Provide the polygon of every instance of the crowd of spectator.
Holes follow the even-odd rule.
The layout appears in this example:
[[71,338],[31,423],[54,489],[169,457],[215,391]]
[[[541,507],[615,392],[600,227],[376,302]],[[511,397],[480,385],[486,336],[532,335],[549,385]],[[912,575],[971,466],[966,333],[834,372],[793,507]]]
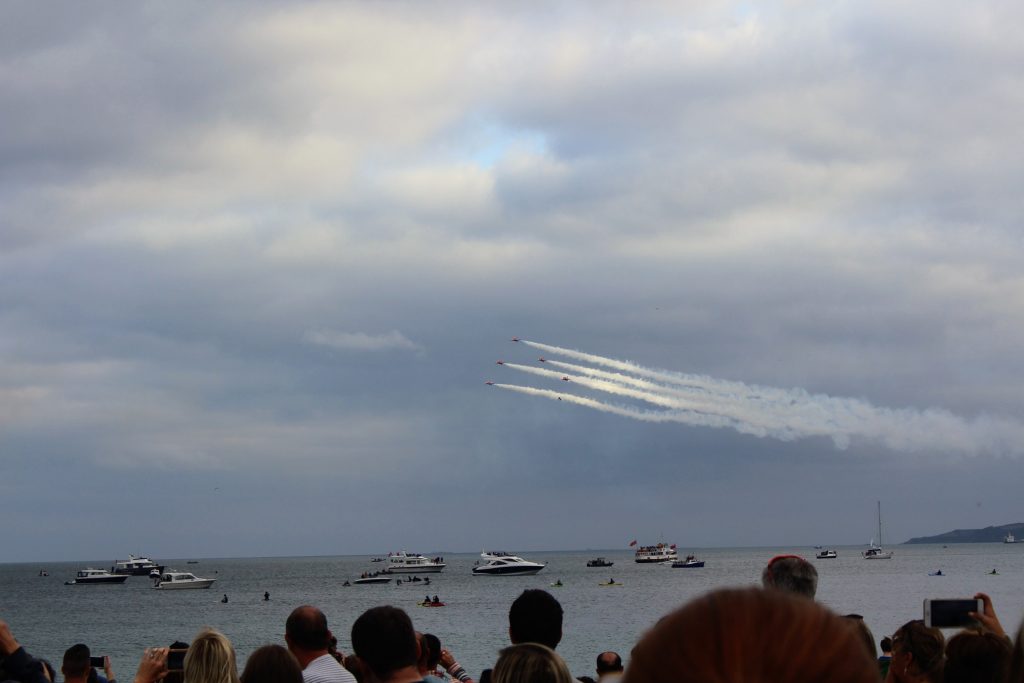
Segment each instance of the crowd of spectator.
[[[881,655],[861,615],[838,615],[816,602],[817,572],[810,562],[795,556],[781,556],[770,561],[762,574],[762,588],[715,589],[664,616],[635,644],[625,667],[619,653],[605,650],[596,656],[595,676],[574,677],[556,650],[562,638],[562,606],[544,590],[526,590],[510,605],[508,630],[510,645],[500,651],[492,669],[485,669],[476,681],[433,634],[416,632],[408,613],[386,604],[366,610],[351,626],[352,654],[341,653],[323,611],[307,604],[294,609],[285,623],[284,645],[267,643],[250,654],[239,677],[234,649],[227,635],[206,627],[189,643],[144,649],[132,683],[478,683],[672,683],[690,681],[744,682],[749,681],[871,683],[1024,683],[1024,625],[1013,640],[1005,633],[988,596],[978,593],[984,609],[972,615],[977,624],[952,635],[947,641],[942,631],[913,619],[879,642]],[[47,661],[33,657],[17,640],[8,625],[0,619],[0,683],[56,683],[58,674]],[[86,644],[75,644],[66,651],[60,668],[64,683],[117,683],[109,658],[93,658]]]

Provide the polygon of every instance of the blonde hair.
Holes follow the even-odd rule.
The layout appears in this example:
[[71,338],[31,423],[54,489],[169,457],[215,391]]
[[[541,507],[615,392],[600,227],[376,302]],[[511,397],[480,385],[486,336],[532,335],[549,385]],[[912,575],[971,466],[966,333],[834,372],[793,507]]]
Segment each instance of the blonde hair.
[[204,628],[194,639],[188,649],[184,662],[184,683],[240,683],[236,664],[235,653],[231,643],[225,635],[212,628]]
[[492,683],[576,683],[561,657],[553,649],[538,643],[522,643],[502,650],[492,673]]

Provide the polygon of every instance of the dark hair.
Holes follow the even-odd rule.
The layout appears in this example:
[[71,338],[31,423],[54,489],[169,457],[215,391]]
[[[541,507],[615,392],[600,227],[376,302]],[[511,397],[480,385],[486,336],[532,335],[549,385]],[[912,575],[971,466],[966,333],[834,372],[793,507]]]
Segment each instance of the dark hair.
[[511,640],[516,644],[530,642],[540,643],[552,649],[556,648],[562,637],[563,610],[558,601],[548,592],[538,589],[527,589],[513,602],[509,612],[509,627]]
[[303,683],[303,676],[301,667],[292,653],[282,646],[274,644],[267,644],[254,651],[249,657],[240,678],[242,683]]
[[311,651],[326,650],[329,644],[331,634],[328,628],[326,616],[318,608],[308,605],[304,605],[294,609],[286,620],[286,635],[290,643],[302,649]]
[[891,652],[892,648],[892,641],[890,637],[886,636],[880,642],[880,646],[883,653]]
[[65,651],[62,663],[62,672],[66,678],[71,677],[81,677],[87,675],[92,668],[90,660],[91,654],[89,647],[87,645],[79,643],[72,646]]
[[410,618],[403,610],[392,606],[379,606],[366,611],[352,624],[351,641],[354,652],[376,677],[383,680],[389,677],[391,673],[399,669],[417,664],[417,642]]
[[827,680],[831,683],[878,683],[879,669],[846,621],[813,601],[775,590],[749,589],[719,589],[694,600],[663,618],[634,646],[623,683],[677,683],[681,681],[745,681],[770,680],[779,683],[806,683]]
[[942,673],[945,641],[943,634],[938,628],[925,627],[923,620],[913,620],[900,627],[892,637],[894,651],[909,653],[913,659],[913,664],[920,674],[924,675],[934,680],[938,680]]
[[813,599],[816,593],[818,574],[815,566],[803,558],[795,555],[780,555],[771,559],[762,572],[762,585],[766,588],[772,588],[807,597]]
[[[597,655],[596,666],[596,670],[598,674],[622,671],[623,669],[621,657],[616,653],[611,651],[607,651]],[[611,655],[611,657],[606,657],[606,655]]]
[[1011,647],[1009,640],[989,632],[980,632],[973,629],[959,633],[948,641],[946,648],[946,661],[944,669],[944,679],[946,683],[1001,683],[1005,681],[1009,670]]
[[429,649],[429,655],[427,659],[427,664],[428,670],[435,670],[439,663],[441,654],[441,644],[439,639],[436,635],[429,633],[424,634],[424,638]]

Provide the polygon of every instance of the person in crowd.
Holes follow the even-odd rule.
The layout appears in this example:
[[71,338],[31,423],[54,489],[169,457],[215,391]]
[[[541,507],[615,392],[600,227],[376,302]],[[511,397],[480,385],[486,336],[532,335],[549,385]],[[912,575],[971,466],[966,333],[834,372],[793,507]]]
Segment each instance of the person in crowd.
[[493,670],[492,679],[495,683],[576,683],[561,657],[551,648],[537,642],[526,642],[503,649]]
[[1008,683],[1024,683],[1024,623],[1018,631],[1011,658],[1009,670],[1009,674],[1007,679]]
[[950,639],[946,646],[946,658],[943,677],[944,683],[1003,683],[1006,679],[1009,669],[1011,654],[1011,643],[1006,637],[997,635],[992,632],[970,629],[961,632]]
[[778,590],[750,588],[716,590],[692,601],[661,619],[633,648],[622,683],[679,683],[705,681],[736,683],[763,680],[778,683],[808,683],[827,680],[833,683],[878,683],[877,666],[847,622],[813,601]]
[[39,658],[39,661],[43,668],[43,672],[49,682],[53,683],[57,680],[56,671],[52,664],[47,659]]
[[371,675],[374,683],[422,683],[422,678],[417,667],[418,652],[417,639],[410,619],[404,611],[392,606],[378,606],[365,611],[353,624],[351,634],[352,647],[365,672]]
[[941,683],[944,664],[945,638],[938,628],[925,627],[923,620],[913,620],[900,627],[892,637],[892,657],[886,679],[887,683]]
[[293,610],[286,622],[285,638],[288,648],[302,667],[304,683],[355,683],[355,677],[330,654],[329,647],[332,635],[328,627],[326,616],[318,608],[306,604]]
[[91,651],[87,645],[79,643],[67,649],[63,657],[61,670],[67,683],[115,683],[116,679],[114,675],[109,657],[103,656],[103,666],[105,677],[96,675],[91,663]]
[[254,651],[249,657],[240,678],[241,683],[304,683],[302,669],[293,654],[283,647],[275,644],[267,644]]
[[422,678],[427,683],[444,683],[445,680],[442,673],[437,670],[441,654],[441,647],[439,638],[433,634],[427,633],[421,634],[417,632],[417,637],[420,649],[420,653],[417,664]]
[[891,660],[892,644],[891,638],[886,636],[879,642],[882,654],[877,658],[880,673],[883,680],[887,675]]
[[[513,602],[509,612],[509,639],[513,645],[525,643],[540,643],[555,651],[562,637],[563,610],[559,602],[549,593],[540,589],[526,589]],[[479,683],[491,683],[491,669],[482,671]]]
[[861,640],[866,650],[873,660],[877,660],[878,655],[873,634],[861,615],[857,614],[847,614],[842,616],[854,630],[857,635]]
[[611,683],[618,680],[623,675],[623,668],[621,656],[615,652],[611,651],[607,651],[597,655],[596,666],[597,680],[601,683]]
[[17,640],[6,622],[0,619],[0,681],[12,680],[21,683],[48,683],[41,661],[31,656]]
[[763,570],[761,578],[763,587],[782,591],[807,597],[813,600],[815,598],[818,579],[818,574],[815,566],[803,558],[795,555],[780,555],[771,559]]
[[223,634],[213,628],[205,628],[196,635],[188,649],[184,659],[184,683],[239,683],[235,652],[230,640]]
[[474,680],[458,662],[448,649],[442,648],[441,650],[440,665],[447,671],[451,678],[457,680],[461,683],[476,683]]

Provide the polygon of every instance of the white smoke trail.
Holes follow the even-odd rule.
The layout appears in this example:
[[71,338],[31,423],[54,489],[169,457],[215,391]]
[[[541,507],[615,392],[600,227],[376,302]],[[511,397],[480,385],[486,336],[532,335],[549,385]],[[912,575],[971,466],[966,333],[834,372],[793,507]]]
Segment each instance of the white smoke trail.
[[[1024,455],[1024,425],[1011,419],[983,416],[971,420],[941,409],[884,408],[875,406],[865,400],[810,393],[802,389],[784,389],[641,367],[637,364],[526,340],[522,342],[549,355],[559,355],[591,364],[587,366],[546,358],[550,366],[567,372],[575,386],[648,403],[665,410],[647,411],[606,404],[592,399],[551,392],[563,399],[601,411],[652,422],[674,421],[692,425],[731,428],[743,433],[786,440],[815,436],[829,436],[839,448],[845,448],[853,438],[877,439],[893,449],[907,451],[929,450],[970,454]],[[516,364],[505,364],[514,369],[547,378],[561,378],[560,372]],[[615,373],[589,366],[594,365],[614,369]]]

